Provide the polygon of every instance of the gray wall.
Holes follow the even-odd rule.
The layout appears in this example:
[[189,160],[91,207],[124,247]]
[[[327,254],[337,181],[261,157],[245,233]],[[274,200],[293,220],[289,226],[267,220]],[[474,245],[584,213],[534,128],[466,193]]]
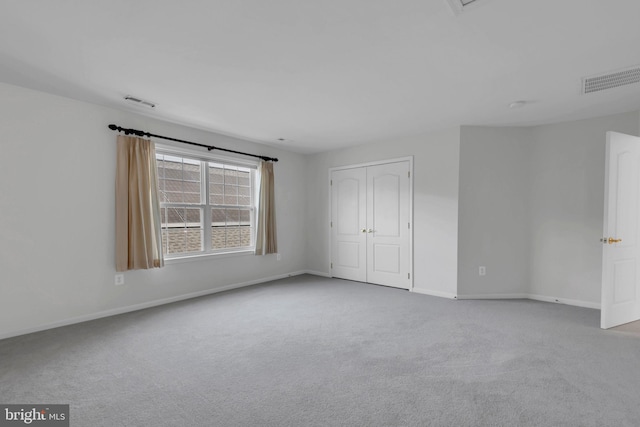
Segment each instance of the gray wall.
[[[527,128],[505,128],[461,127],[460,186],[459,261],[458,268],[460,296],[498,297],[503,296],[523,296],[590,307],[599,307],[601,278],[601,245],[599,241],[603,223],[605,133],[609,130],[638,135],[640,122],[638,112]],[[478,265],[487,265],[487,276],[478,276]]]
[[[529,128],[500,128],[463,126],[461,130],[458,268],[458,294],[469,297],[489,294],[495,296],[521,296],[527,292],[528,283],[529,233],[529,206],[528,193],[530,166],[528,149],[531,144],[532,132]],[[479,276],[478,266],[486,266],[486,276]]]

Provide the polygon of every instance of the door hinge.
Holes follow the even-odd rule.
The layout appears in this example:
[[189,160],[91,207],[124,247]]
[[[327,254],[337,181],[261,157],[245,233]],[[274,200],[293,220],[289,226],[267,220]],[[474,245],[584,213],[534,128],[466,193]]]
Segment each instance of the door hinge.
[[408,273],[408,279],[410,279],[410,273]]
[[410,178],[410,173],[412,172],[408,171],[408,178]]
[[408,223],[408,229],[410,229],[410,223]]
[[329,268],[333,269],[333,263],[331,263],[331,267]]
[[330,224],[330,228],[332,228],[333,224],[331,220]]
[[330,186],[332,186],[332,180],[330,180]]

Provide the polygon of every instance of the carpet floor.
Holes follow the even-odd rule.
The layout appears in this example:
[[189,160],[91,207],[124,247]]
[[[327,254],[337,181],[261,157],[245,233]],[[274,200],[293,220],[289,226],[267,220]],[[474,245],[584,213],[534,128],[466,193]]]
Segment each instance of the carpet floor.
[[599,329],[599,310],[524,300],[456,301],[361,283],[304,275],[116,316],[7,339],[0,341],[0,404],[70,403],[71,426],[555,426],[640,426],[640,339],[634,334]]

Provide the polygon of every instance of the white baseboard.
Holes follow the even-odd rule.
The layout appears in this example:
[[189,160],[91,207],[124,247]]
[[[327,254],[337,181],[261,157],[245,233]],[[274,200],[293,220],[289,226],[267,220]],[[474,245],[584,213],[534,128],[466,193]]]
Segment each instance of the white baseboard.
[[288,273],[244,282],[228,285],[218,288],[205,290],[146,302],[123,307],[116,308],[53,322],[19,330],[0,334],[0,340],[8,338],[74,324],[126,313],[171,303],[194,298],[262,283],[308,273],[305,271],[296,271]]
[[456,299],[459,297],[455,294],[447,293],[445,292],[437,291],[421,288],[415,288],[415,287],[410,291],[416,293],[421,294],[452,299]]
[[482,294],[458,295],[457,299],[462,300],[467,300],[498,299],[527,299],[539,301],[556,303],[587,308],[598,309],[602,308],[600,304],[586,301],[553,297],[534,294],[521,293],[523,294]]
[[317,276],[326,277],[330,278],[331,276],[329,273],[312,270],[305,270],[304,273]]
[[487,299],[528,299],[528,294],[513,293],[515,294],[472,294],[458,295],[458,299],[462,300]]
[[597,303],[579,300],[560,298],[546,296],[533,294],[528,294],[527,298],[538,301],[558,303],[568,305],[596,309],[601,309],[601,304]]

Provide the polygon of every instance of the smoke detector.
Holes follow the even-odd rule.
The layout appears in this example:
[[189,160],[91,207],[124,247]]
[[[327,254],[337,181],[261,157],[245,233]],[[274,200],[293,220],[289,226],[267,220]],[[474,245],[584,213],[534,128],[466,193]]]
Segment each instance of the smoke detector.
[[614,72],[587,77],[582,78],[582,93],[585,94],[607,90],[636,83],[640,83],[640,66],[635,66],[633,67]]

